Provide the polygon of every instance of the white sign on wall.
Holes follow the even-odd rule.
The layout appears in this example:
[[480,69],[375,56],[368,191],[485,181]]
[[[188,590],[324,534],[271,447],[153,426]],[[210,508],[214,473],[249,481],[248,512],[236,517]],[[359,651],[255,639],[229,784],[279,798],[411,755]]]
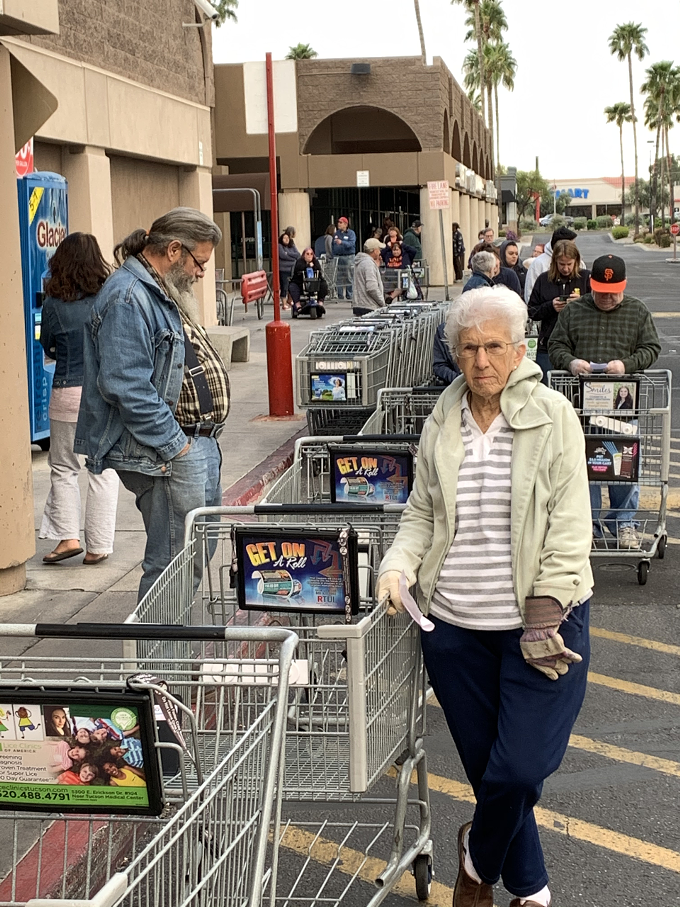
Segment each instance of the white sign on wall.
[[370,183],[369,178],[370,175],[368,170],[364,170],[362,171],[356,171],[356,183],[357,187],[369,187]]
[[[295,61],[291,60],[273,61],[274,108],[276,133],[291,133],[297,131],[297,106]],[[266,64],[262,62],[243,63],[246,133],[252,135],[268,133],[266,80]]]
[[440,181],[432,181],[427,183],[429,199],[429,204],[431,209],[445,209],[450,207],[450,194],[448,181],[444,180]]

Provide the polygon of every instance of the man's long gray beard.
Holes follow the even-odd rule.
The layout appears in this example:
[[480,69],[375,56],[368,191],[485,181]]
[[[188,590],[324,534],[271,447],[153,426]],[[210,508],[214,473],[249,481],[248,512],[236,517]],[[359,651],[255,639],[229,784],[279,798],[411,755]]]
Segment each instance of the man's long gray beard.
[[200,310],[198,301],[195,296],[192,287],[196,280],[186,273],[182,264],[178,267],[174,267],[165,275],[164,279],[170,296],[184,314],[196,324],[200,324]]

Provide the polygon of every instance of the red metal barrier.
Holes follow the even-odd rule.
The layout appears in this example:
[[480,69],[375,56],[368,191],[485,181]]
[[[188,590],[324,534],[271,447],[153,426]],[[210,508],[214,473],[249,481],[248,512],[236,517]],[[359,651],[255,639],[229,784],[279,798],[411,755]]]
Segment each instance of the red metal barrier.
[[252,273],[244,274],[241,279],[241,293],[245,307],[249,304],[265,298],[268,291],[268,285],[266,271],[258,271]]

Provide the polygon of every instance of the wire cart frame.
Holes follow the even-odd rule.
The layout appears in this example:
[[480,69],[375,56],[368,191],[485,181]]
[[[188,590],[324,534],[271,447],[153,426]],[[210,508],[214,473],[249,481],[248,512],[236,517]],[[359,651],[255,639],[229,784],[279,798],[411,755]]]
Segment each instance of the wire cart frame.
[[[77,653],[77,643],[103,639],[123,639],[123,657],[17,655],[2,660],[0,682],[14,687],[28,697],[32,691],[119,691],[127,684],[132,689],[160,695],[174,704],[181,721],[184,744],[160,741],[156,725],[156,756],[164,751],[176,753],[178,769],[172,767],[162,776],[164,811],[159,817],[54,814],[0,810],[0,823],[11,870],[0,884],[0,904],[62,907],[141,907],[152,903],[188,907],[260,905],[264,888],[275,875],[278,849],[268,844],[270,824],[278,810],[289,679],[297,637],[291,630],[279,628],[174,627],[130,624],[28,625],[0,624],[0,637],[69,639]],[[176,659],[168,676],[163,660],[130,658],[136,640],[145,639],[182,647],[191,657]],[[215,675],[206,655],[215,644],[222,646],[232,668],[228,685]],[[61,880],[55,864],[54,851],[62,855]],[[79,851],[77,863],[69,863],[70,845]],[[258,672],[253,676],[253,664],[257,656]]]
[[[324,830],[342,835],[337,847],[347,846],[349,839],[341,824],[329,822],[327,809],[322,822],[295,822],[303,803],[361,803],[361,808],[390,803],[394,811],[394,822],[352,823],[352,833],[385,852],[386,867],[376,880],[377,890],[369,904],[376,907],[389,893],[407,868],[415,872],[419,896],[426,898],[433,872],[426,756],[421,737],[424,724],[424,675],[418,630],[407,615],[387,616],[386,606],[374,602],[375,572],[395,530],[403,506],[303,505],[262,505],[240,508],[204,508],[187,516],[187,545],[138,606],[131,620],[142,623],[159,619],[174,624],[226,623],[237,625],[270,621],[294,627],[298,640],[297,658],[308,669],[307,681],[290,689],[282,788],[286,816],[279,829],[282,847],[303,825],[313,839]],[[249,611],[239,612],[230,576],[233,558],[232,527],[256,522],[299,529],[353,525],[358,531],[365,558],[360,570],[361,603],[358,623],[338,624],[333,616]],[[308,861],[290,890],[271,889],[272,902],[308,904],[316,898],[309,895],[314,863]],[[401,762],[396,800],[376,800],[366,795],[376,784],[384,782],[385,771],[397,761]],[[195,599],[185,593],[193,573],[195,556],[203,561],[203,580]],[[418,781],[417,800],[409,800],[409,783],[414,771]],[[407,823],[407,813],[416,812],[417,822]],[[156,650],[147,654],[160,657],[172,654]],[[394,528],[386,530],[382,522],[389,517]]]
[[386,435],[421,434],[425,422],[438,402],[440,395],[446,389],[444,385],[429,387],[395,387],[383,388],[379,393],[375,412],[371,414],[359,434],[365,436],[381,434]]
[[[639,467],[637,485],[648,490],[658,501],[657,506],[648,504],[639,509],[634,519],[640,539],[639,547],[624,548],[619,542],[619,528],[624,522],[616,518],[616,535],[611,530],[612,520],[594,519],[591,558],[612,558],[637,561],[637,577],[640,585],[645,585],[652,559],[665,557],[668,537],[666,519],[670,458],[671,418],[671,372],[667,370],[650,370],[620,377],[621,382],[628,380],[638,383],[638,395],[635,408],[625,411],[613,409],[600,410],[584,409],[581,400],[581,379],[566,372],[550,371],[548,377],[549,385],[567,397],[575,407],[585,435],[602,434],[604,442],[607,434],[616,434],[616,428],[624,424],[634,430],[635,439],[639,438]],[[591,486],[630,486],[630,482],[604,480],[600,482],[590,481]],[[599,375],[595,374],[591,376],[595,381]]]

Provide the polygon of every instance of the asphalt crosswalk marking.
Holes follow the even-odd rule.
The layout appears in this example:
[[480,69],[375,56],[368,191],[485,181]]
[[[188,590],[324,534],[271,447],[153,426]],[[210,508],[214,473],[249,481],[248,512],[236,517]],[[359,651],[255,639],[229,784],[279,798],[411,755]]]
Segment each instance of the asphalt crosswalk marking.
[[593,672],[588,672],[588,682],[631,695],[635,695],[676,705],[680,705],[680,694],[675,693],[611,677]]
[[660,773],[680,778],[680,763],[619,747],[578,735],[570,735],[569,747],[600,755],[613,760],[652,769]]
[[589,635],[626,644],[649,649],[670,655],[680,656],[680,646],[672,645],[658,641],[635,636],[591,626]]

